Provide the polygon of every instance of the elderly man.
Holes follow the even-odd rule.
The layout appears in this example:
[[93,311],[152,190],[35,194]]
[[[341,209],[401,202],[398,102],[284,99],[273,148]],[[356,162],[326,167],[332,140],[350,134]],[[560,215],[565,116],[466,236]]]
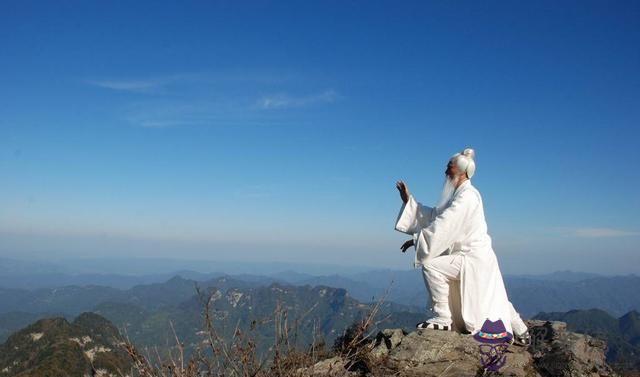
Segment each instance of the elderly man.
[[475,171],[475,152],[468,147],[463,152],[453,155],[447,164],[445,182],[439,203],[434,207],[425,206],[416,201],[403,181],[398,181],[397,185],[403,204],[396,222],[395,229],[414,237],[402,245],[402,252],[415,245],[415,268],[421,267],[425,283],[432,299],[432,310],[436,316],[416,325],[420,329],[454,330],[476,334],[486,319],[493,321],[501,320],[517,344],[529,344],[530,338],[527,327],[508,299],[496,256],[487,229],[481,196],[470,180]]

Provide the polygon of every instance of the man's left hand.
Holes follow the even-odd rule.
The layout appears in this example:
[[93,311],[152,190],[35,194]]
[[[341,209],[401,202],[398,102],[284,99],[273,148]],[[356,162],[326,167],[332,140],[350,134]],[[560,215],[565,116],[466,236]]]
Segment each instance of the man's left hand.
[[414,246],[414,242],[412,238],[411,240],[406,241],[401,247],[401,249],[403,253],[407,251],[406,250],[413,246]]

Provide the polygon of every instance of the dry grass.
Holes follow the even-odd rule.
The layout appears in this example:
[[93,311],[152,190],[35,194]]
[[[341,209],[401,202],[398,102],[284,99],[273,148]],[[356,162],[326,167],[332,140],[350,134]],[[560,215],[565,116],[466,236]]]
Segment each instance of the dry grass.
[[[214,324],[212,316],[212,305],[214,292],[206,294],[197,286],[196,291],[203,307],[203,341],[197,346],[187,361],[185,357],[185,348],[174,330],[173,323],[170,324],[175,340],[175,345],[169,351],[167,357],[161,357],[156,347],[153,356],[143,354],[135,347],[126,333],[124,347],[132,360],[134,376],[149,377],[306,377],[311,375],[312,366],[321,360],[337,356],[345,361],[343,369],[364,374],[377,374],[370,356],[374,328],[385,319],[375,321],[388,292],[372,307],[364,318],[350,326],[336,341],[332,349],[328,350],[316,326],[313,331],[313,342],[307,347],[297,347],[299,325],[304,318],[312,312],[315,306],[293,320],[288,317],[288,313],[279,303],[271,317],[252,322],[248,329],[241,329],[238,322],[230,339],[225,339]],[[256,330],[262,326],[274,326],[274,339],[267,355],[260,357],[256,351]],[[314,376],[319,376],[318,372],[314,370]]]

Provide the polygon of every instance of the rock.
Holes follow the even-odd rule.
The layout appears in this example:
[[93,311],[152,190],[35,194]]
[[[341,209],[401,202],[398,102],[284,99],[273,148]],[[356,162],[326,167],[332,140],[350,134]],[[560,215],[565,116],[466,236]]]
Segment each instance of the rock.
[[375,356],[380,357],[386,355],[390,349],[397,347],[401,341],[407,334],[403,329],[385,329],[377,334],[371,353]]
[[347,361],[340,357],[334,357],[319,362],[309,368],[298,370],[299,376],[320,377],[346,377],[357,376],[358,374],[354,372],[351,372],[346,369]]
[[560,376],[564,377],[575,376],[612,376],[616,375],[606,362],[606,342],[587,335],[574,333],[566,331],[566,323],[532,320],[527,322],[531,332],[533,343],[529,350],[533,354],[535,368],[543,375]]
[[[436,330],[419,330],[409,333],[399,329],[387,329],[380,332],[370,344],[367,363],[369,371],[359,375],[374,376],[405,376],[409,377],[482,376],[496,375],[518,377],[582,377],[617,376],[605,361],[606,342],[591,337],[567,331],[565,322],[526,321],[532,336],[532,344],[528,347],[509,345],[506,352],[506,363],[497,374],[484,371],[480,361],[479,343],[470,335]],[[314,366],[314,376],[337,376],[340,374],[320,374],[329,371],[334,372],[349,365],[348,360],[337,357],[320,362]]]
[[[482,373],[478,343],[469,335],[433,330],[419,330],[409,334],[401,340],[397,346],[389,350],[383,369],[383,373],[399,372],[404,376],[475,376]],[[507,352],[507,364],[500,371],[506,376],[537,376],[533,370],[533,360],[530,354],[522,347],[510,346]]]

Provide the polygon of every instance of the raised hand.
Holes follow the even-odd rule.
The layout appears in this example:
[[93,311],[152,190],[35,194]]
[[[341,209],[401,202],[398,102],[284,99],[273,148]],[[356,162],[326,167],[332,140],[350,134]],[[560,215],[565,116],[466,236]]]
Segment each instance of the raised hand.
[[400,180],[396,182],[396,186],[400,194],[401,200],[402,198],[403,203],[407,203],[409,198],[410,194],[409,190],[406,184],[401,180]]

